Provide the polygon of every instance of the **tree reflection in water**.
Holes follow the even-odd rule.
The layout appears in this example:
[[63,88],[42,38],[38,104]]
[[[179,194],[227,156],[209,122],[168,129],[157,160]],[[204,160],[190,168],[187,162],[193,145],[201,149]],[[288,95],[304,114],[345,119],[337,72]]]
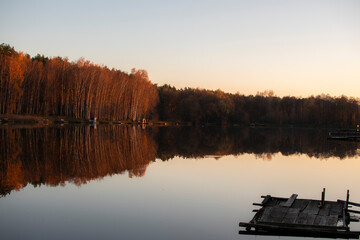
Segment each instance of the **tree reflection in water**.
[[83,184],[91,180],[114,174],[118,174],[128,171],[130,177],[135,176],[143,176],[149,163],[154,160],[157,152],[157,145],[149,131],[144,131],[139,127],[100,126],[95,129],[88,126],[75,126],[77,127],[55,128],[2,129],[0,129],[0,142],[4,143],[0,151],[1,159],[0,165],[1,169],[0,173],[1,195],[5,195],[9,193],[14,189],[18,190],[30,183],[35,186],[42,184],[46,184],[52,186],[63,185],[67,182],[71,182],[77,185]]
[[158,157],[164,160],[170,159],[176,156],[188,158],[201,158],[207,155],[219,156],[228,155],[252,154],[270,161],[273,154],[280,153],[284,156],[305,154],[310,157],[322,159],[333,157],[341,159],[358,155],[358,149],[360,145],[358,142],[334,141],[327,139],[328,134],[328,130],[324,129],[308,128],[253,128],[231,127],[227,128],[209,127],[200,128],[196,129],[192,128],[172,128],[161,128],[159,132],[159,148]]
[[143,176],[149,163],[157,158],[167,160],[177,156],[188,158],[202,158],[210,155],[216,158],[226,155],[254,154],[267,160],[271,160],[273,154],[280,153],[286,156],[305,154],[311,157],[322,159],[333,157],[341,159],[357,156],[360,143],[352,142],[327,141],[327,131],[319,129],[273,128],[212,128],[170,127],[142,129],[136,126],[123,126],[101,125],[95,129],[88,126],[71,126],[59,128],[0,128],[0,141],[2,145],[0,149],[0,193],[3,197],[14,190],[18,190],[29,184],[36,186],[43,184],[54,186],[63,185],[68,182],[78,185],[84,184],[91,180],[101,178],[108,175],[119,174],[127,171],[130,177],[139,177]]

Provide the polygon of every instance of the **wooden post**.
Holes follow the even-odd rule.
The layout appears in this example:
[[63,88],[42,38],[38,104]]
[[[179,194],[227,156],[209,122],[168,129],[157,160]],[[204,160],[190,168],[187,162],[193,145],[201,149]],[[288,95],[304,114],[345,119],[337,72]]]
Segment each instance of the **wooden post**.
[[347,190],[347,194],[345,207],[345,211],[348,212],[349,198],[349,190]]
[[325,201],[325,189],[324,187],[322,192],[321,199],[321,204],[319,205],[323,206]]

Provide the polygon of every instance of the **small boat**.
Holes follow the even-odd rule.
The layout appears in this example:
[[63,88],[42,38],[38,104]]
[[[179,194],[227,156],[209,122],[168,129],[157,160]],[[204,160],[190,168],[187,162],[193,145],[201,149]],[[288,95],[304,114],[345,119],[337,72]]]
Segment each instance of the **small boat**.
[[255,206],[261,206],[260,209],[254,210],[256,214],[249,223],[242,222],[238,223],[240,227],[245,227],[245,230],[240,230],[238,234],[253,235],[291,236],[304,237],[323,237],[353,239],[359,239],[360,232],[354,231],[350,231],[349,223],[355,221],[359,221],[358,216],[351,216],[349,213],[360,214],[360,211],[350,210],[349,207],[355,206],[360,208],[360,203],[354,203],[349,201],[349,192],[348,190],[346,200],[329,201],[325,201],[325,188],[322,193],[322,200],[302,199],[297,199],[298,194],[293,194],[288,198],[273,197],[270,195],[262,196],[263,200],[262,203],[254,203]]

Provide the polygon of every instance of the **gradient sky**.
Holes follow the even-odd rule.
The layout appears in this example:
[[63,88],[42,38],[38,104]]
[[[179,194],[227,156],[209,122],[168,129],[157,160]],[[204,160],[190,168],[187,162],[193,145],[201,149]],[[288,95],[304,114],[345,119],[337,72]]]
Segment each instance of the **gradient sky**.
[[250,94],[271,89],[279,96],[292,95],[305,97],[322,93],[338,96],[343,94],[348,96],[359,97],[360,81],[360,0],[274,0],[200,1],[192,0],[170,1],[66,1],[33,1],[0,0],[0,41],[14,46],[16,50],[26,52],[33,56],[39,53],[49,56],[58,56],[67,57],[72,61],[83,57],[95,63],[129,72],[132,67],[147,70],[152,82],[161,85],[167,83],[179,88],[194,87]]

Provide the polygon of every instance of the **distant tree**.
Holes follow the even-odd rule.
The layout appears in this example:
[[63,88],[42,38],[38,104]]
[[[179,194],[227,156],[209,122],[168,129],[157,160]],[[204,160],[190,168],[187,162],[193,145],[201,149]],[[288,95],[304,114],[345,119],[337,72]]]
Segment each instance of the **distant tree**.
[[33,62],[34,60],[35,62],[35,60],[39,62],[42,62],[44,65],[49,59],[49,58],[44,56],[44,55],[37,54],[35,57],[31,58]]
[[12,48],[10,45],[3,43],[0,46],[0,54],[6,56],[11,56],[15,54],[16,54],[16,52],[13,46]]

